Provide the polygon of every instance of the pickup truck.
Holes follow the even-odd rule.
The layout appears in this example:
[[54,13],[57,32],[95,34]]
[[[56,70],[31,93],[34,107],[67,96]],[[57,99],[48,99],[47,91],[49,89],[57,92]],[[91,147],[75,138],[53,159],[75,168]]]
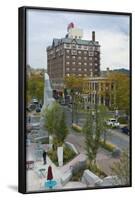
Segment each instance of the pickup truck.
[[113,128],[117,128],[121,125],[120,124],[115,118],[111,118],[107,120],[106,123],[107,126],[111,126]]

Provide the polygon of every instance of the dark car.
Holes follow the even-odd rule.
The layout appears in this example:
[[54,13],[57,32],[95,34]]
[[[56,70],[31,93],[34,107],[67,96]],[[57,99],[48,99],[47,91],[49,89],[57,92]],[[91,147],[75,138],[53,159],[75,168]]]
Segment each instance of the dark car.
[[41,110],[39,106],[37,109],[36,107],[36,112],[41,112]]
[[125,127],[121,128],[122,132],[128,135],[129,135],[129,128],[127,126],[123,126]]

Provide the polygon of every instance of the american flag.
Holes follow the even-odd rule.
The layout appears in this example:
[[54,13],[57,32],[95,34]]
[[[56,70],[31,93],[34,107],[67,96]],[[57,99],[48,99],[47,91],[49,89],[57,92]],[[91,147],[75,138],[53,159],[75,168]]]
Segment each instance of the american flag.
[[68,25],[67,30],[71,29],[69,28],[74,28],[74,23],[72,22],[69,24]]

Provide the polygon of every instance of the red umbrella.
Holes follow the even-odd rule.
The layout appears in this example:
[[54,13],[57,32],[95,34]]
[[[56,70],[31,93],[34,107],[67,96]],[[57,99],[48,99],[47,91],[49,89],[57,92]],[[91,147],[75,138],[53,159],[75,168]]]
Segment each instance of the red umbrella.
[[52,168],[51,166],[48,167],[47,180],[52,180],[53,179]]

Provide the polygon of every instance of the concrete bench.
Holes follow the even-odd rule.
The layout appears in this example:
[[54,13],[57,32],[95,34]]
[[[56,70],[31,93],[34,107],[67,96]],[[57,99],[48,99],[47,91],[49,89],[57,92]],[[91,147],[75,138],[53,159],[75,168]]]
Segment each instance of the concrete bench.
[[61,180],[61,184],[64,186],[67,182],[68,183],[72,176],[72,174],[71,170],[69,170],[62,176]]
[[84,171],[82,178],[82,182],[88,185],[89,186],[95,186],[95,183],[97,186],[97,183],[101,183],[102,181],[102,179],[101,179],[96,175],[89,170],[88,169]]

